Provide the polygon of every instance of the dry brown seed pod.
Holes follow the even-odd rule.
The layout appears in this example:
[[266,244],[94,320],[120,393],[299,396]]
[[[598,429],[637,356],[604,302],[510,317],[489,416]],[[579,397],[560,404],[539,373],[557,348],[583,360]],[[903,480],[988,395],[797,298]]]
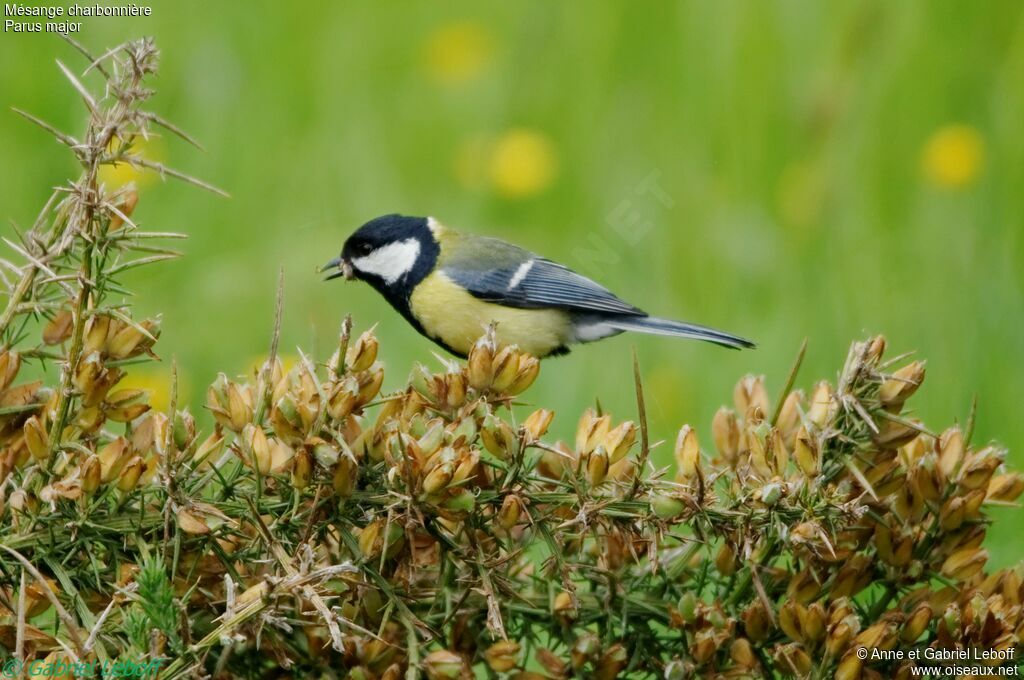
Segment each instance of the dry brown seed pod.
[[614,464],[620,461],[628,454],[629,450],[635,442],[637,433],[637,425],[632,421],[625,421],[609,431],[605,437],[603,442],[606,449],[609,453],[611,463]]
[[715,560],[715,564],[720,573],[726,576],[730,576],[736,572],[738,565],[736,557],[736,552],[731,543],[727,541],[723,542],[716,554]]
[[828,635],[825,640],[825,650],[828,658],[837,658],[847,650],[855,632],[853,627],[847,621],[843,620],[833,625],[829,630]]
[[806,398],[803,390],[798,389],[789,393],[785,399],[781,408],[775,425],[781,433],[786,444],[791,447],[793,439],[797,430],[801,424],[801,411]]
[[510,426],[503,420],[489,413],[485,418],[480,433],[481,440],[487,450],[496,457],[502,460],[508,460],[515,448],[515,435]]
[[359,532],[358,539],[361,554],[365,560],[369,561],[374,559],[379,556],[382,548],[382,543],[381,534],[384,528],[384,521],[378,519],[370,523]]
[[479,392],[486,390],[491,387],[492,377],[492,365],[494,358],[495,349],[492,334],[484,334],[474,345],[471,349],[467,359],[467,380],[470,387]]
[[208,388],[207,397],[207,405],[219,424],[237,434],[251,421],[253,413],[253,402],[251,390],[248,386],[240,387],[235,383],[227,379],[226,374],[220,373],[214,383]]
[[915,493],[927,502],[933,503],[938,501],[942,496],[945,485],[941,472],[934,456],[927,456],[920,459],[917,464],[910,468],[909,481],[910,486],[914,489]]
[[549,428],[554,416],[552,411],[545,409],[538,409],[529,415],[524,422],[522,427],[527,436],[527,442],[535,442],[545,435]]
[[203,535],[210,533],[210,527],[196,514],[184,507],[180,507],[175,515],[179,528],[186,533],[194,535]]
[[295,488],[300,490],[306,488],[309,484],[312,478],[313,470],[313,457],[305,447],[300,447],[295,451],[295,455],[291,472],[291,485]]
[[924,632],[931,620],[932,614],[932,610],[928,603],[922,602],[909,614],[902,627],[900,633],[900,637],[903,643],[911,644],[917,641]]
[[753,669],[760,664],[749,640],[745,638],[736,638],[730,646],[730,657],[734,662],[743,667],[749,669]]
[[576,432],[576,451],[581,456],[588,454],[606,437],[610,429],[611,419],[607,414],[598,417],[593,409],[587,409],[581,417]]
[[269,471],[274,474],[282,474],[290,471],[294,462],[295,454],[295,450],[277,437],[269,438],[270,456],[270,466]]
[[550,674],[556,678],[560,678],[567,677],[570,671],[570,664],[559,657],[551,651],[545,648],[538,648],[535,655],[537,662]]
[[519,644],[513,641],[498,641],[490,646],[483,654],[484,658],[491,670],[501,673],[510,671],[518,666],[518,662],[517,658],[520,652],[521,648]]
[[805,605],[816,599],[819,595],[821,591],[821,586],[812,569],[806,568],[794,575],[789,581],[787,588],[787,593],[788,597],[797,602]]
[[105,394],[104,390],[96,399],[97,385],[104,371],[102,360],[99,353],[92,352],[79,361],[73,380],[75,387],[85,395],[84,402],[88,405],[94,405],[100,401]]
[[44,327],[42,337],[44,344],[52,346],[61,344],[71,337],[73,329],[73,316],[70,310],[62,309],[53,316]]
[[500,394],[505,393],[515,380],[519,371],[520,352],[516,346],[505,346],[497,351],[492,362],[492,376],[491,390]]
[[504,498],[496,518],[499,526],[504,529],[508,530],[518,524],[523,513],[524,509],[523,501],[516,494],[510,494]]
[[879,390],[879,400],[882,405],[888,407],[899,407],[918,390],[925,377],[925,366],[923,361],[914,361],[898,370],[883,382]]
[[440,447],[444,440],[445,428],[444,421],[440,419],[436,419],[431,422],[429,427],[417,441],[420,450],[423,455],[428,457],[435,453]]
[[434,467],[426,476],[423,480],[422,484],[423,492],[429,495],[434,495],[445,489],[451,481],[454,474],[454,464],[451,462],[445,462]]
[[705,629],[699,631],[694,638],[694,642],[690,648],[690,652],[693,659],[698,665],[702,666],[711,661],[718,649],[718,645],[713,630]]
[[958,480],[959,485],[967,489],[973,489],[987,488],[992,476],[1005,459],[1005,452],[991,446],[978,451],[969,453],[959,471]]
[[141,456],[135,455],[125,464],[118,477],[117,484],[117,488],[124,493],[133,490],[137,485],[146,466],[144,460]]
[[764,383],[764,376],[756,376],[748,374],[739,380],[734,389],[734,402],[737,413],[742,414],[745,420],[762,420],[769,412],[769,400]]
[[358,380],[350,375],[335,384],[327,400],[327,407],[328,413],[333,419],[338,420],[345,418],[355,410],[358,404],[360,388]]
[[987,499],[1002,502],[1014,502],[1024,491],[1024,477],[1020,473],[1012,472],[995,476],[990,480],[987,491]]
[[261,474],[266,475],[271,470],[271,454],[269,441],[261,427],[248,423],[244,427],[240,437],[240,446],[239,451],[242,461],[249,467]]
[[958,551],[949,556],[942,565],[941,570],[944,575],[959,581],[966,581],[980,572],[988,558],[988,551],[980,548],[967,548]]
[[802,426],[798,431],[794,441],[794,446],[793,457],[803,474],[808,477],[815,477],[820,471],[820,449],[816,438],[810,435]]
[[751,469],[761,480],[768,480],[774,475],[773,471],[768,461],[767,443],[763,435],[763,428],[754,428],[748,423],[742,439],[744,443]]
[[629,654],[625,647],[620,643],[615,643],[608,648],[601,656],[596,665],[594,676],[595,680],[613,680],[618,677],[620,672],[626,667],[629,659]]
[[479,451],[472,449],[463,449],[459,449],[458,456],[454,461],[455,469],[452,478],[452,483],[459,485],[476,476],[479,467],[480,457]]
[[600,652],[602,648],[602,643],[600,638],[596,634],[589,631],[585,631],[577,636],[572,645],[570,652],[570,657],[572,668],[577,671],[581,670],[584,666]]
[[358,466],[352,459],[346,456],[340,456],[337,461],[332,478],[332,487],[337,495],[343,498],[350,496],[354,490],[358,476]]
[[701,476],[700,453],[698,440],[695,430],[688,425],[684,425],[678,433],[674,450],[674,456],[677,467],[677,479],[683,482],[690,482]]
[[609,465],[609,458],[607,452],[602,444],[599,444],[588,457],[586,470],[588,483],[592,486],[598,486],[603,483],[607,476]]
[[839,569],[833,582],[831,593],[834,598],[852,597],[865,588],[872,580],[871,560],[867,555],[855,554]]
[[794,642],[802,642],[804,638],[800,622],[806,611],[802,605],[794,601],[787,601],[780,608],[778,612],[778,625],[787,636]]
[[939,521],[941,528],[945,531],[952,531],[957,529],[963,524],[965,517],[965,502],[963,497],[958,496],[954,496],[944,503],[940,511]]
[[948,479],[954,478],[954,474],[960,467],[964,459],[965,451],[962,432],[959,427],[953,426],[942,433],[941,437],[936,444],[938,453],[939,466],[944,476]]
[[830,383],[823,381],[816,385],[811,397],[807,419],[819,428],[824,426],[830,415],[832,408],[834,391]]
[[712,425],[712,433],[716,449],[724,461],[731,466],[735,465],[738,456],[740,433],[735,412],[722,407],[715,414]]
[[146,337],[138,326],[124,324],[116,330],[111,327],[111,332],[107,335],[104,347],[107,356],[114,359],[123,359],[134,355]]
[[351,372],[358,373],[364,371],[370,368],[376,360],[379,348],[379,344],[372,329],[361,334],[353,344],[348,349],[346,355],[346,366]]
[[805,645],[811,645],[812,648],[825,637],[826,629],[826,613],[823,606],[820,602],[816,602],[807,606],[805,609],[798,611],[800,618],[800,627],[804,640]]
[[101,479],[103,483],[108,483],[119,477],[121,471],[132,454],[129,443],[124,437],[119,437],[102,446],[98,453],[101,466]]
[[46,460],[49,456],[50,452],[49,447],[49,436],[42,422],[38,416],[32,416],[24,422],[23,428],[24,440],[29,452],[34,460],[39,461]]
[[193,457],[193,461],[198,465],[208,465],[216,460],[222,452],[225,440],[218,427],[217,429],[198,446]]
[[[112,323],[111,317],[104,314],[97,314],[89,318],[86,323],[83,341],[83,354],[87,354],[98,353],[104,350],[109,332],[110,332]],[[112,322],[116,329],[124,325],[118,320]]]
[[850,652],[842,658],[835,672],[835,680],[860,680],[863,661],[854,653]]
[[88,456],[82,464],[80,471],[81,485],[83,493],[88,496],[92,494],[99,488],[101,481],[101,466],[99,458],[94,454]]
[[379,367],[362,372],[356,376],[359,383],[359,390],[357,402],[360,407],[370,403],[379,393],[383,382],[384,374],[383,368]]
[[458,409],[466,403],[468,386],[467,380],[464,372],[460,371],[446,373],[444,377],[445,401],[449,408],[454,409]]
[[563,590],[557,593],[552,604],[552,610],[555,615],[562,619],[568,620],[572,620],[576,618],[578,614],[572,595],[568,592]]
[[527,390],[535,381],[539,374],[540,366],[540,362],[537,358],[524,354],[519,357],[518,369],[514,378],[505,391],[508,395],[517,395]]

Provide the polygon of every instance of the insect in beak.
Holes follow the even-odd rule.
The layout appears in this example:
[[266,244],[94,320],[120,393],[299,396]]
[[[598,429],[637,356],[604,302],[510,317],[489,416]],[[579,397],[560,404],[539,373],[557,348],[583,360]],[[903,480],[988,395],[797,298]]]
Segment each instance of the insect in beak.
[[339,257],[332,260],[325,264],[319,271],[324,272],[334,268],[338,268],[338,271],[327,276],[325,280],[332,280],[343,276],[347,280],[352,280],[354,276],[353,268],[347,260]]

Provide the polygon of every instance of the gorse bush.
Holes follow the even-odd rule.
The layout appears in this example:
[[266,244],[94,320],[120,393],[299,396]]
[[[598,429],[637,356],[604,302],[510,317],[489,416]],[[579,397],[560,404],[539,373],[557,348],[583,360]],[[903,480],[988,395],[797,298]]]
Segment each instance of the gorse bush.
[[204,403],[216,424],[201,434],[190,409],[173,398],[167,412],[152,409],[146,393],[117,385],[137,363],[156,360],[159,319],[134,320],[117,275],[176,255],[154,244],[174,234],[143,231],[132,219],[138,194],[130,187],[111,192],[98,179],[101,166],[127,163],[214,188],[137,156],[134,144],[157,127],[183,134],[143,107],[158,54],[151,42],[138,40],[90,61],[87,72],[103,82],[100,97],[62,66],[89,111],[85,136],[79,140],[25,114],[68,146],[83,166],[80,179],[57,189],[33,226],[9,242],[21,263],[5,263],[6,304],[0,326],[0,647],[24,667],[34,660],[70,677],[76,664],[153,663],[161,677],[521,678],[911,677],[910,650],[988,650],[996,666],[1018,651],[1024,590],[1020,569],[986,572],[986,505],[1012,503],[1024,490],[1024,477],[1004,469],[1004,449],[972,443],[972,424],[935,433],[903,412],[924,378],[923,363],[885,359],[881,337],[853,344],[836,384],[792,391],[799,360],[775,404],[761,378],[744,377],[709,427],[713,446],[701,446],[695,429],[684,425],[673,443],[674,466],[655,466],[638,368],[636,422],[588,409],[579,419],[574,442],[553,442],[546,436],[554,414],[540,407],[519,421],[511,408],[539,374],[539,361],[484,334],[464,364],[453,362],[437,373],[415,366],[407,386],[384,396],[376,336],[342,327],[337,349],[323,364],[305,356],[286,372],[273,344],[267,361],[245,381],[218,376]]

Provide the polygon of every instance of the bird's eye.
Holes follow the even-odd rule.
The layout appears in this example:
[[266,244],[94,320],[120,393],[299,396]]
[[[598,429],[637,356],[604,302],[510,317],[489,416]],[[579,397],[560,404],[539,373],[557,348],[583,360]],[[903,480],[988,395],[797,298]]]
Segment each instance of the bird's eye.
[[363,243],[358,246],[359,253],[363,255],[367,255],[373,251],[373,246],[369,243]]

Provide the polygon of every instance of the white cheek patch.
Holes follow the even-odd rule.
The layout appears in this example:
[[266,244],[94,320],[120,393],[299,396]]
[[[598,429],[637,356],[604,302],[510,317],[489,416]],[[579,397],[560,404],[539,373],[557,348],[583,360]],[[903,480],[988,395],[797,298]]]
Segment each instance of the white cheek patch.
[[375,275],[383,279],[387,284],[392,284],[408,274],[414,267],[418,259],[420,251],[420,243],[415,237],[380,247],[366,256],[352,259],[352,265],[357,271],[367,274]]

